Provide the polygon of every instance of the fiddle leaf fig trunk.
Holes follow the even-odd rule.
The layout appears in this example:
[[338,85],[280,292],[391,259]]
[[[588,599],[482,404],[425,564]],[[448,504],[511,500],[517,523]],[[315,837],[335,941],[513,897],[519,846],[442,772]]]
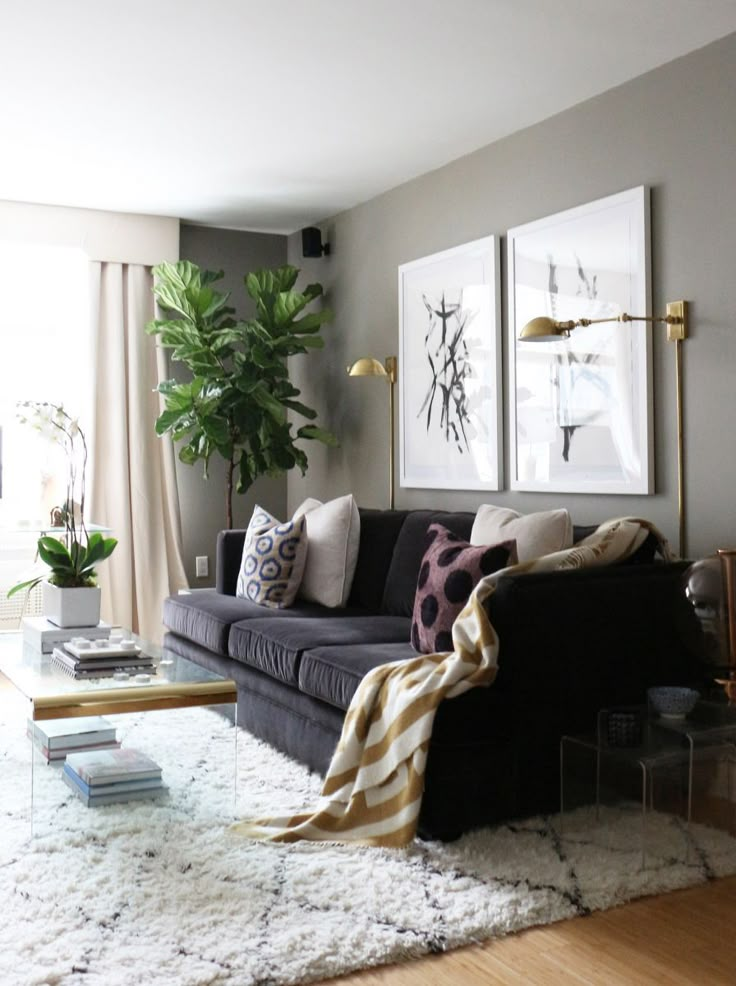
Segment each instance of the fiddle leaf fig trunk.
[[244,493],[260,475],[278,475],[298,465],[303,475],[309,460],[297,441],[314,440],[333,446],[338,444],[334,434],[314,424],[306,424],[293,431],[288,411],[314,422],[317,413],[297,399],[301,393],[289,380],[287,358],[324,346],[319,329],[333,317],[328,309],[304,310],[322,295],[322,285],[312,283],[300,291],[294,289],[299,271],[290,265],[271,270],[261,270],[245,275],[245,288],[255,304],[255,317],[237,321],[228,296],[212,287],[224,273],[204,271],[186,260],[175,264],[163,263],[154,268],[154,295],[168,317],[150,322],[145,331],[158,337],[161,345],[171,350],[171,359],[184,364],[191,373],[191,380],[164,380],[157,389],[164,397],[164,410],[155,422],[157,435],[169,434],[179,446],[179,458],[190,465],[202,460],[206,479],[211,456],[215,453],[226,461],[226,524],[232,528],[232,492]]

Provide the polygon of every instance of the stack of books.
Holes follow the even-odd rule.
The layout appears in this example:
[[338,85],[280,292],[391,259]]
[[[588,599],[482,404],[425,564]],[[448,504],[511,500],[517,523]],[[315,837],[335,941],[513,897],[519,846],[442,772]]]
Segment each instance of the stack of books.
[[147,755],[135,749],[122,748],[92,752],[81,752],[68,755],[62,772],[63,782],[89,807],[118,802],[155,798],[167,792],[168,788],[163,784],[161,767]]
[[40,721],[27,720],[27,734],[35,746],[48,762],[63,760],[70,753],[103,749],[117,749],[121,745],[117,740],[115,727],[104,717],[85,717]]
[[76,637],[84,637],[91,640],[109,638],[111,633],[111,625],[102,621],[97,626],[81,628],[60,628],[42,616],[25,616],[22,621],[22,628],[24,639],[33,649],[44,654],[51,654],[54,648]]
[[106,677],[119,673],[135,674],[142,673],[155,673],[155,666],[151,657],[144,654],[133,640],[124,638],[119,634],[112,634],[108,640],[92,640],[82,637],[75,637],[68,642],[54,648],[51,659],[53,665],[76,679],[102,677]]

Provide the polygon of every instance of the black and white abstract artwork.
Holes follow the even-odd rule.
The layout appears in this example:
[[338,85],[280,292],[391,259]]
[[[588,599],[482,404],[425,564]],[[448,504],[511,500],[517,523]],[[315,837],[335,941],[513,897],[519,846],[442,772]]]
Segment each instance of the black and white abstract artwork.
[[575,329],[568,338],[550,342],[521,342],[518,334],[533,317],[546,316],[556,320],[616,318],[619,314],[644,315],[651,312],[649,285],[649,190],[639,187],[513,229],[508,232],[510,485],[513,490],[645,494],[653,491],[653,455],[651,389],[651,329],[646,322],[620,323],[614,321]]
[[498,270],[498,246],[495,236],[486,238],[402,265],[399,269],[400,340],[400,483],[406,487],[473,489],[499,489],[501,481],[500,400],[500,328]]

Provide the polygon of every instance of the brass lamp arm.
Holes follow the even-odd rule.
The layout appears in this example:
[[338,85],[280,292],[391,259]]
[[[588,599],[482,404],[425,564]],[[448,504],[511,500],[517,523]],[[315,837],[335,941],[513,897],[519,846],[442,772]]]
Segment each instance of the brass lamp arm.
[[679,315],[668,314],[664,316],[633,316],[625,312],[617,316],[593,319],[587,318],[581,318],[575,321],[570,320],[556,324],[568,334],[571,329],[578,327],[585,327],[595,324],[611,322],[626,323],[636,321],[643,321],[655,323],[665,323],[671,325],[677,324],[680,325],[684,323],[684,317]]
[[689,336],[689,305],[686,300],[667,303],[665,316],[632,316],[626,313],[610,317],[594,319],[582,318],[578,320],[557,321],[547,316],[537,316],[525,324],[519,336],[520,341],[533,342],[553,342],[562,338],[567,339],[575,328],[608,322],[626,323],[636,321],[667,324],[667,341],[675,343],[677,438],[678,447],[677,466],[679,547],[680,555],[684,556],[686,546],[684,468],[683,387],[682,364],[682,341]]

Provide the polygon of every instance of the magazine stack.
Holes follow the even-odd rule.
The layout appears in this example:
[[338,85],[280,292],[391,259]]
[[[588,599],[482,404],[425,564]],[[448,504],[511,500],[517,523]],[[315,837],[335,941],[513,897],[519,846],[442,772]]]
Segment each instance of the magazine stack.
[[115,749],[73,753],[67,756],[62,775],[64,782],[88,807],[113,803],[155,798],[169,791],[163,783],[161,767],[146,754],[133,748]]
[[151,657],[142,653],[141,648],[131,639],[125,639],[121,634],[111,634],[108,640],[92,640],[82,637],[75,637],[70,641],[54,648],[51,660],[53,665],[76,679],[105,677],[138,673],[155,674],[155,666]]
[[39,721],[27,720],[27,734],[35,746],[48,762],[64,760],[68,754],[84,751],[119,748],[120,744],[117,740],[116,729],[106,718],[90,716],[82,718],[69,718]]

